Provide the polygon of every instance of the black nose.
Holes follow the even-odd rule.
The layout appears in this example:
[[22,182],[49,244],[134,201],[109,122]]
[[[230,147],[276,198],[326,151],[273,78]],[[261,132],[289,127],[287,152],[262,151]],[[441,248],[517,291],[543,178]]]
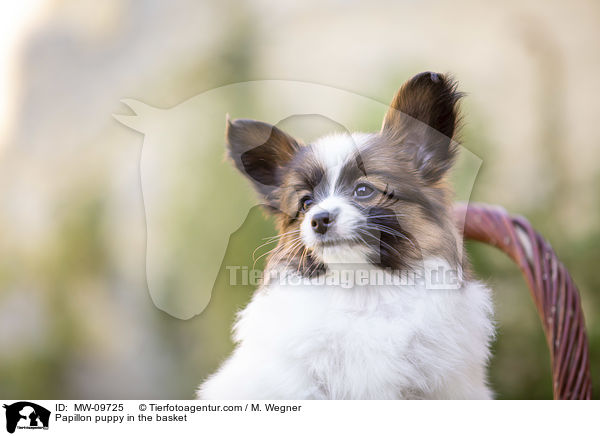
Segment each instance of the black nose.
[[327,212],[319,212],[312,217],[311,224],[312,227],[315,232],[321,234],[325,234],[328,229],[334,221],[334,216]]

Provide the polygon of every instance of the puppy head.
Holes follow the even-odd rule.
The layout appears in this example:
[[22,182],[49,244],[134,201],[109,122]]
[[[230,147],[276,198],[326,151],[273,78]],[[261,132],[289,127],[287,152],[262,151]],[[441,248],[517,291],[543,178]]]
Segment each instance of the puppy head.
[[277,215],[280,235],[279,244],[269,261],[270,265],[282,263],[308,276],[336,263],[368,263],[395,269],[411,268],[426,257],[441,257],[454,266],[458,263],[456,231],[451,216],[451,192],[444,181],[456,153],[456,145],[452,140],[457,127],[457,104],[461,96],[451,78],[436,73],[422,73],[407,81],[396,94],[384,119],[381,132],[367,134],[339,134],[325,137],[305,145],[273,126],[262,122],[247,120],[228,121],[226,134],[229,154],[238,169],[250,179],[268,208]]

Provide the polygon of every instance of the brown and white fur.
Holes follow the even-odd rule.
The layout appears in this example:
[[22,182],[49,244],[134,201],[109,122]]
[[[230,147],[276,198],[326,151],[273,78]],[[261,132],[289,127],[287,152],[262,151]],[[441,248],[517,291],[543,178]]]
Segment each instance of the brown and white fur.
[[[228,121],[227,136],[229,156],[256,187],[268,209],[278,218],[279,243],[268,259],[264,282],[245,309],[240,312],[234,330],[235,350],[218,371],[199,386],[198,397],[204,399],[488,399],[493,396],[485,380],[490,341],[494,333],[490,290],[470,278],[452,212],[452,193],[446,181],[456,153],[457,105],[461,96],[452,80],[444,75],[426,72],[413,77],[399,89],[378,133],[335,134],[305,145],[270,124],[249,120]],[[408,272],[426,276],[435,270],[455,272],[455,283],[434,287],[420,280],[401,284],[391,279]],[[364,280],[347,287],[335,279],[346,273],[384,275],[385,281]]]

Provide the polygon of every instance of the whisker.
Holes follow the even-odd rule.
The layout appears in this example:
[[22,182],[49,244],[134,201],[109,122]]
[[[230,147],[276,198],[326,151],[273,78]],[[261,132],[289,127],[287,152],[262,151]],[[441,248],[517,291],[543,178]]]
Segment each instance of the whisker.
[[291,246],[286,245],[282,245],[280,250],[276,253],[274,255],[272,259],[270,260],[274,263],[279,263],[281,260],[285,255],[289,255],[290,252],[303,243],[300,237],[298,237],[291,241]]
[[300,250],[302,250],[303,246],[303,242],[301,241],[295,244],[289,251],[294,250],[293,251],[289,256],[288,262],[287,263],[284,268],[286,271],[291,262]]
[[273,236],[265,238],[262,239],[264,240],[272,240],[281,239],[282,237],[287,235],[299,233],[302,230],[300,229],[296,229],[294,230],[280,234]]
[[403,214],[397,213],[398,214],[382,215],[376,215],[368,216],[369,219],[383,218],[390,217],[403,217],[407,215]]
[[374,230],[380,230],[393,235],[400,236],[401,234],[400,232],[396,230],[386,226],[377,224],[369,224],[364,228],[368,228]]
[[267,242],[260,245],[253,251],[252,256],[253,260],[255,260],[255,255],[258,250],[263,247],[270,244],[277,242],[278,241],[269,241],[271,242]]
[[[283,251],[286,246],[284,245],[279,245],[274,248],[264,253],[254,260],[253,267],[254,268],[257,262],[262,258],[267,255],[271,254],[275,255],[282,251]],[[300,239],[302,238],[298,237],[293,239],[289,242],[292,243],[302,240]]]
[[384,241],[380,239],[378,242],[383,245],[387,247],[388,249],[392,250],[397,253],[401,258],[402,256],[402,254],[396,249],[389,244]]
[[304,251],[305,248],[303,244],[300,246],[299,246],[297,250],[296,249],[294,253],[291,257],[290,255],[290,260],[286,266],[287,269],[287,265],[288,267],[290,263],[297,255],[298,254]]
[[[252,255],[253,259],[257,251],[264,246],[277,242],[279,241],[276,239],[274,239],[274,240],[266,242],[260,245],[254,250]],[[272,237],[275,238],[279,238],[285,235],[287,235],[292,232],[289,232],[287,233],[277,237]],[[294,231],[295,233],[297,232],[295,231]],[[299,230],[298,231],[299,233]]]
[[412,246],[415,250],[418,250],[415,244],[409,237],[402,233],[394,229],[389,228],[389,227],[377,224],[375,226],[371,225],[367,225],[369,226],[365,227],[371,230],[378,230],[382,232],[382,233],[386,233],[391,235],[400,237],[408,241]]
[[297,273],[301,273],[300,272],[301,267],[303,267],[305,258],[306,255],[308,250],[306,246],[305,246],[302,252],[298,266],[297,271]]
[[278,247],[273,248],[273,249],[268,251],[260,256],[254,260],[253,265],[253,270],[255,267],[257,262],[262,258],[274,252],[277,253],[278,249],[279,250],[281,249]]

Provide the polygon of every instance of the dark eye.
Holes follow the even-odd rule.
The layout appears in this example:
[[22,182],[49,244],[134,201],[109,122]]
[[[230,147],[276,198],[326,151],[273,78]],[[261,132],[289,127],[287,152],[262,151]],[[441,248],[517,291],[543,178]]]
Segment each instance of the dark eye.
[[362,183],[358,185],[357,186],[354,191],[354,197],[358,198],[359,199],[366,199],[371,197],[375,191],[372,187],[366,184]]
[[313,203],[313,201],[312,197],[308,196],[305,196],[301,199],[300,204],[301,204],[301,208],[303,211],[307,211],[310,208]]

